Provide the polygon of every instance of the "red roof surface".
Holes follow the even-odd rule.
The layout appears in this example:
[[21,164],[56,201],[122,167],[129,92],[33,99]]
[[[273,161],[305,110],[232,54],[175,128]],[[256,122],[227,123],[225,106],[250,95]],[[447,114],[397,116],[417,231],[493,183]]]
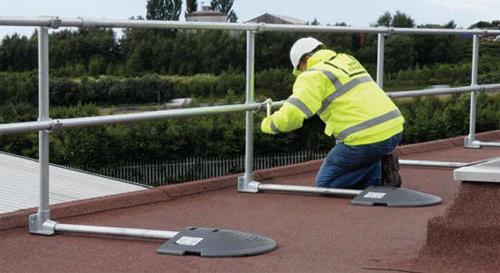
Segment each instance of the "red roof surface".
[[[204,258],[189,256],[157,255],[155,250],[163,241],[67,234],[44,237],[27,233],[26,218],[34,210],[29,210],[0,215],[0,272],[284,272],[497,272],[500,265],[500,216],[497,209],[500,204],[500,184],[463,184],[454,181],[451,169],[402,167],[401,173],[404,187],[434,194],[443,198],[443,203],[437,206],[416,208],[396,208],[352,206],[349,198],[268,193],[238,193],[236,189],[236,175],[158,188],[135,193],[75,202],[53,206],[52,215],[60,223],[130,227],[176,231],[191,226],[227,228],[271,237],[278,243],[278,250],[262,255],[242,258]],[[463,149],[463,137],[399,147],[400,158],[469,162],[499,156],[499,148]],[[296,165],[260,171],[255,174],[256,180],[273,183],[312,185],[319,160]],[[500,130],[481,134],[477,138],[484,140],[500,140]]]

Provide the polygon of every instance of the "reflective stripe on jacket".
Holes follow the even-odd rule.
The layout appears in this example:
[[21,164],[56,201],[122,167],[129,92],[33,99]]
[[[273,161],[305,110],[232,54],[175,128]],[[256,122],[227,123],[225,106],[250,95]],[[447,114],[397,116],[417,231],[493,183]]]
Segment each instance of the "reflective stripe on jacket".
[[399,110],[383,90],[379,88],[361,64],[352,56],[335,52],[330,50],[320,50],[309,58],[306,71],[298,76],[293,87],[293,93],[282,107],[272,115],[264,119],[261,126],[263,132],[274,134],[291,131],[301,127],[304,119],[310,118],[315,114],[319,115],[325,124],[325,134],[329,136],[333,135],[337,141],[341,141],[348,145],[358,145],[374,143],[385,140],[394,135],[403,131],[404,119]]

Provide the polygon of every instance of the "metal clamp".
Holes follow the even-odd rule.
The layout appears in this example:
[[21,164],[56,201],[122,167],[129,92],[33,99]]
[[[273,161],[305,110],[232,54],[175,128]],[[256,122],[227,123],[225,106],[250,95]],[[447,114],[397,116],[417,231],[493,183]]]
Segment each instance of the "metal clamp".
[[49,129],[43,130],[47,133],[50,133],[60,129],[60,127],[61,129],[63,124],[62,121],[59,119],[54,119],[56,120],[49,119],[50,122],[51,120],[51,127]]
[[266,106],[266,113],[268,117],[271,116],[272,104],[273,103],[272,99],[269,98],[265,100],[262,104]]
[[264,23],[259,23],[256,28],[255,32],[262,32],[266,30],[266,24]]
[[29,223],[29,232],[33,234],[46,235],[51,235],[55,234],[55,227],[58,223],[47,218],[49,217],[45,215],[31,214],[28,219]]
[[260,190],[259,189],[260,182],[255,181],[246,179],[245,176],[241,176],[239,177],[238,178],[238,190],[239,192],[256,193]]
[[58,29],[61,25],[62,21],[59,17],[52,17],[51,22],[50,20],[50,25],[49,27],[54,29]]

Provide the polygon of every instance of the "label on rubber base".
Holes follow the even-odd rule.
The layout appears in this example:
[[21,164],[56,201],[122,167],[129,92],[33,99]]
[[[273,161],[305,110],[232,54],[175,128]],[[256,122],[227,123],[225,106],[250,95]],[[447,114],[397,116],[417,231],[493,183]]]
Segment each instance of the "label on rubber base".
[[364,198],[381,199],[386,195],[386,193],[378,192],[369,192],[363,196]]
[[177,240],[176,243],[180,245],[195,246],[203,240],[203,238],[199,237],[183,236]]

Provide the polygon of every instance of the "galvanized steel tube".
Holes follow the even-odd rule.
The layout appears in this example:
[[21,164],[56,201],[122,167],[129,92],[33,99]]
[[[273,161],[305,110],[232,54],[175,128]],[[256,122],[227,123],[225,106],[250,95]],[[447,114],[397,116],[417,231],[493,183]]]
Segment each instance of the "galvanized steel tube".
[[426,89],[419,90],[397,91],[387,92],[386,94],[390,97],[394,98],[415,97],[419,96],[438,95],[450,94],[467,93],[472,91],[481,92],[491,92],[500,91],[500,84],[489,84],[487,85],[482,85],[459,87],[444,88]]
[[481,141],[480,144],[481,146],[490,147],[500,147],[500,142],[485,142]]
[[288,185],[272,184],[267,184],[261,183],[258,187],[259,190],[266,191],[292,192],[299,193],[313,193],[330,195],[341,196],[350,196],[354,197],[360,194],[363,190],[339,189],[325,188],[321,188],[309,186]]
[[385,44],[384,46],[385,39],[384,34],[380,33],[378,34],[377,53],[377,83],[380,88],[383,88],[384,66],[384,62]]
[[132,228],[112,227],[99,226],[81,225],[63,224],[57,223],[54,228],[56,232],[66,232],[84,234],[110,235],[115,236],[120,236],[140,238],[153,239],[160,239],[164,240],[172,238],[178,234],[178,232],[157,230],[141,229]]
[[[252,181],[253,177],[254,159],[254,134],[253,115],[253,111],[246,111],[245,152],[245,170],[244,179],[245,183]],[[247,31],[247,44],[246,67],[246,104],[250,104],[254,103],[254,76],[255,42],[255,33],[252,31]]]
[[399,159],[399,164],[403,166],[414,166],[433,167],[454,168],[458,168],[467,166],[471,164],[472,163],[454,162],[439,161],[419,160],[409,160]]
[[0,17],[0,25],[9,26],[41,26],[57,28],[58,27],[100,27],[123,28],[146,28],[169,29],[207,29],[230,30],[255,31],[299,32],[322,32],[345,33],[355,33],[416,34],[453,35],[464,34],[493,34],[500,35],[500,30],[472,29],[474,30],[462,29],[449,29],[415,28],[370,27],[358,28],[354,27],[332,26],[294,25],[274,24],[234,23],[194,22],[165,21],[145,20],[101,19],[80,17],[76,18],[42,17]]
[[[38,121],[43,122],[49,120],[49,42],[48,29],[44,27],[38,27],[38,61],[39,83],[39,116]],[[39,165],[40,183],[39,187],[40,192],[40,196],[38,212],[38,222],[42,223],[49,219],[50,219],[49,198],[49,139],[48,132],[44,131],[39,131]]]
[[[35,131],[40,130],[55,130],[64,128],[85,127],[110,124],[164,119],[213,114],[259,110],[263,106],[259,103],[253,103],[249,104],[241,104],[192,108],[168,110],[154,111],[135,113],[87,117],[64,119],[59,119],[35,122],[28,122],[4,124],[0,124],[0,134],[18,133]],[[272,105],[280,105],[282,102],[277,102]]]
[[[477,92],[473,91],[472,93],[471,91],[470,106],[469,133],[467,137],[467,143],[471,143],[475,140],[476,122],[476,116],[477,108],[476,110],[477,102]],[[474,35],[473,38],[472,64],[471,79],[471,86],[477,86],[478,68],[479,50],[479,39],[478,35]]]

